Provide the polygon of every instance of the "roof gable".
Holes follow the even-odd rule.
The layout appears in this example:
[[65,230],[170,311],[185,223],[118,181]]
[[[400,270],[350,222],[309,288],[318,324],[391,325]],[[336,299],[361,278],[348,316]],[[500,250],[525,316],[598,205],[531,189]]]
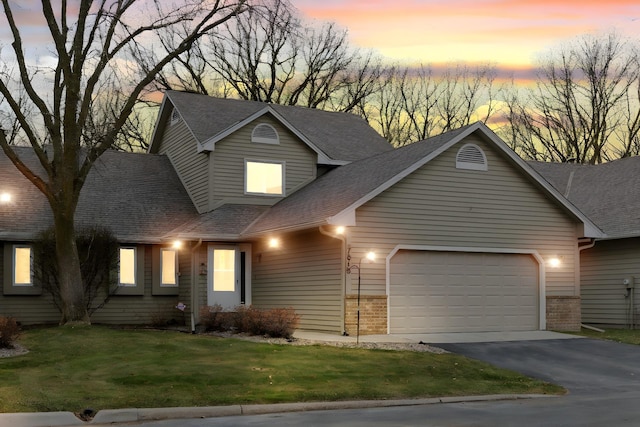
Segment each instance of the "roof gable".
[[185,92],[167,91],[159,113],[149,150],[156,153],[171,108],[176,108],[198,144],[197,150],[213,150],[216,142],[263,115],[269,114],[279,121],[319,155],[319,163],[340,165],[379,153],[392,150],[392,146],[374,130],[360,117],[347,113],[331,112],[315,109],[293,106],[286,106],[252,101],[218,98]]
[[470,135],[475,133],[496,147],[521,172],[570,215],[584,224],[585,236],[602,237],[603,233],[581,212],[564,198],[557,190],[541,177],[490,130],[480,122],[413,144],[340,167],[317,180],[297,193],[275,205],[248,230],[249,233],[262,233],[273,229],[302,228],[314,225],[331,224],[354,225],[355,217],[355,210],[429,162]]

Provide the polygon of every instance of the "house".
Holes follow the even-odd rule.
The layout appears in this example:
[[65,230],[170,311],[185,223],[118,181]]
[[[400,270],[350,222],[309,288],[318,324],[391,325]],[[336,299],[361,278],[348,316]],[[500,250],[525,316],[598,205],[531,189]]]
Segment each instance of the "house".
[[[353,334],[546,330],[572,330],[580,327],[580,242],[605,237],[604,232],[483,124],[478,123],[395,150],[361,119],[354,115],[169,91],[164,97],[148,154],[106,153],[91,173],[78,208],[79,223],[97,221],[111,226],[122,245],[119,277],[136,277],[120,284],[110,302],[92,316],[95,322],[146,323],[154,316],[175,314],[177,302],[183,302],[195,324],[200,307],[218,304],[227,308],[249,303],[263,308],[292,307],[301,315],[301,329]],[[37,295],[37,283],[15,283],[16,249],[27,247],[34,231],[47,223],[45,204],[33,189],[24,202],[19,195],[28,188],[2,158],[0,182],[16,182],[14,206],[0,214],[0,236],[5,243],[3,262],[4,293],[0,296],[0,314],[11,315],[24,322],[56,321],[57,316],[46,295]],[[39,205],[38,217],[21,224],[20,213],[33,211],[30,204]],[[184,242],[181,250],[170,246],[176,240]]]
[[581,249],[581,271],[582,321],[587,324],[605,327],[637,327],[640,322],[640,302],[635,294],[636,287],[640,280],[640,157],[631,157],[597,165],[564,164],[532,162],[531,166],[547,179],[551,184],[585,214],[606,233],[607,237],[583,242]]

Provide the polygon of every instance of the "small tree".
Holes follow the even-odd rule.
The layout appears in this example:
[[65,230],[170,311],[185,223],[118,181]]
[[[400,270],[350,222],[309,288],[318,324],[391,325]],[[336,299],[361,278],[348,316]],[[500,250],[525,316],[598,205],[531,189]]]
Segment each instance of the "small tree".
[[[89,315],[106,304],[111,296],[110,288],[115,284],[115,276],[113,272],[117,269],[119,243],[108,229],[101,227],[91,227],[76,231],[76,243],[80,260],[80,267],[83,279],[84,297],[84,304]],[[34,275],[37,282],[41,284],[44,290],[52,295],[54,303],[61,313],[63,309],[60,280],[56,255],[55,230],[51,228],[41,233],[33,244],[34,252]],[[105,297],[100,304],[94,306],[93,302],[99,294]]]

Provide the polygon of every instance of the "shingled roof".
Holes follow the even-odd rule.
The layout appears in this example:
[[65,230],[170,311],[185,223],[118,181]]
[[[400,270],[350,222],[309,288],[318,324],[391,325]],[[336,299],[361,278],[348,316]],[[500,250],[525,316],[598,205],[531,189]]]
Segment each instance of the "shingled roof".
[[381,152],[390,151],[394,148],[361,118],[352,114],[326,111],[296,106],[287,106],[253,101],[218,98],[197,94],[175,91],[167,91],[159,117],[156,132],[150,146],[150,153],[155,151],[163,130],[162,126],[166,122],[169,108],[167,102],[175,107],[197,141],[203,145],[248,120],[262,114],[270,114],[299,135],[305,141],[331,161],[346,163],[374,155]]
[[[107,151],[97,161],[91,171],[82,190],[76,213],[76,224],[78,228],[93,225],[100,225],[109,228],[120,242],[151,243],[162,241],[169,230],[179,225],[197,218],[198,214],[166,156]],[[32,240],[38,232],[52,226],[53,220],[47,200],[13,165],[3,152],[0,156],[0,190],[12,193],[12,202],[0,206],[0,237],[4,240]],[[31,147],[14,147],[15,151],[26,164],[38,172],[42,170]]]
[[349,214],[353,214],[356,208],[383,191],[473,133],[494,143],[496,148],[500,150],[538,186],[570,214],[585,224],[585,234],[599,238],[603,234],[594,224],[534,171],[483,124],[478,122],[435,137],[336,168],[275,205],[255,222],[244,234],[257,235],[276,230],[299,229],[326,224],[344,222]]
[[640,236],[640,157],[631,157],[597,165],[591,165],[556,163],[530,162],[530,165],[601,228],[606,233],[608,238],[619,238]]

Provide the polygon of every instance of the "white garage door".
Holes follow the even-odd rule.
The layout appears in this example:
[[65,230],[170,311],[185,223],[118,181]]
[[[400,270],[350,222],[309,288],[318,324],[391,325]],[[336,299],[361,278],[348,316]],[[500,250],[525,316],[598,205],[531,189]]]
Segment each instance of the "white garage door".
[[539,329],[539,282],[537,261],[530,255],[512,254],[401,250],[391,259],[389,307],[390,333],[484,332],[493,331],[522,331]]

